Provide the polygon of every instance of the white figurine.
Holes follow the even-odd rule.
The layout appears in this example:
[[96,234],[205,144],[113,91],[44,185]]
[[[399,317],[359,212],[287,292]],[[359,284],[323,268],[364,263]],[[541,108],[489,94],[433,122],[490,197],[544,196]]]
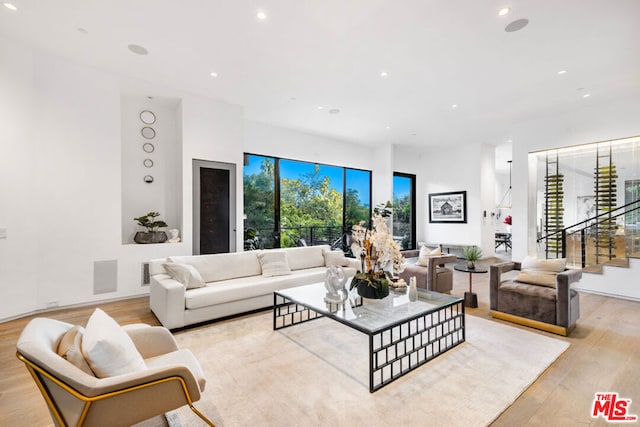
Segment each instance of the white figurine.
[[178,229],[170,229],[169,231],[168,229],[169,236],[168,243],[176,243],[180,242],[179,231]]

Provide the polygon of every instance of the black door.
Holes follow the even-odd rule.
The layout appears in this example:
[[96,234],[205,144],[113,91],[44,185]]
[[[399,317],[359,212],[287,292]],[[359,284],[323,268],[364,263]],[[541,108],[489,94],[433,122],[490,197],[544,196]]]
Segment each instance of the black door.
[[230,171],[226,169],[205,168],[201,167],[200,173],[200,254],[226,253],[230,252]]

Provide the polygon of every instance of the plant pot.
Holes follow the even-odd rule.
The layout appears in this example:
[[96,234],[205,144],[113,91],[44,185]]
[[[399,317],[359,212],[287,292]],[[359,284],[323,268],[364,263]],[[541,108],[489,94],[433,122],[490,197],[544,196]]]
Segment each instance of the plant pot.
[[475,269],[475,261],[467,261],[467,268],[470,269]]
[[357,291],[360,296],[364,298],[375,299],[381,299],[389,295],[389,291],[388,287],[380,289],[373,288],[367,281],[357,281]]
[[167,234],[163,231],[156,231],[152,232],[137,232],[134,237],[134,242],[141,244],[160,243],[164,243],[167,239]]

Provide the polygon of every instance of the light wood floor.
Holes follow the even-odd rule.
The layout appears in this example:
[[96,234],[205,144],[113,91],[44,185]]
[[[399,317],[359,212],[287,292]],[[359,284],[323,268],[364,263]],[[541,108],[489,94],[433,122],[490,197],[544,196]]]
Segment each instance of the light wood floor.
[[[546,426],[607,425],[602,419],[594,420],[589,416],[595,392],[618,392],[621,397],[632,399],[630,413],[640,415],[640,303],[624,300],[582,293],[580,297],[581,315],[578,325],[569,338],[565,338],[515,325],[510,325],[568,341],[572,345],[559,359],[494,422],[493,426]],[[0,366],[0,426],[53,426],[43,400],[25,368],[15,357],[15,343],[21,331],[32,316],[0,324],[0,353],[3,362]],[[157,320],[149,311],[147,298],[137,298],[99,305],[122,324],[137,323],[159,324]],[[467,310],[467,314],[490,319],[488,303],[488,274],[473,274],[473,290],[478,294],[479,308]],[[84,325],[95,305],[81,308],[65,309],[46,313],[47,317],[59,319],[70,323]],[[468,273],[454,271],[454,295],[462,296],[468,288]],[[416,425],[425,425],[423,420],[416,420]]]

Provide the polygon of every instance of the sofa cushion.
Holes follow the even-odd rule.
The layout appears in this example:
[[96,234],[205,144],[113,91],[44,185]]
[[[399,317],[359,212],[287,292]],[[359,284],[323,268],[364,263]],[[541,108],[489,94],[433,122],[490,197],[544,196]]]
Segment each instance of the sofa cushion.
[[90,367],[97,377],[102,378],[124,374],[146,369],[144,361],[128,334],[119,326],[117,322],[98,307],[88,320],[82,342],[82,352]]
[[326,250],[322,253],[324,258],[326,267],[337,266],[345,267],[349,265],[349,262],[345,255],[343,251],[339,250],[329,251],[331,250]]
[[[258,276],[233,279],[226,281],[207,284],[204,288],[193,289],[185,292],[186,308],[190,310],[251,298],[267,295],[272,295],[275,290],[325,281],[326,267],[317,267],[294,272],[290,275],[267,277]],[[352,277],[356,272],[355,268],[344,267],[345,276]]]
[[266,251],[260,251],[258,254],[258,258],[261,265],[262,273],[262,277],[270,277],[291,274],[291,270],[287,259],[287,255],[284,251],[268,250]]
[[556,324],[556,290],[548,287],[514,282],[506,282],[501,284],[498,291],[499,293],[496,310],[550,324]]
[[432,250],[426,246],[422,246],[419,253],[418,257],[441,255],[442,253],[440,246],[437,247]]
[[325,260],[323,254],[323,252],[331,248],[327,245],[320,245],[318,246],[313,246],[289,248],[283,249],[287,254],[290,268],[294,271],[297,270],[312,268],[325,266]]
[[526,256],[521,263],[521,270],[514,280],[518,282],[555,288],[556,286],[556,274],[565,270],[566,266],[566,258],[554,259],[538,259],[530,256]]
[[75,366],[91,376],[95,376],[89,365],[83,356],[81,346],[84,328],[76,325],[67,331],[62,337],[57,349],[57,354],[59,355]]
[[442,248],[438,247],[432,250],[425,246],[422,246],[417,261],[414,263],[419,266],[428,267],[430,257],[442,255],[441,249]]
[[521,271],[538,271],[554,273],[558,273],[563,272],[566,268],[566,258],[550,259],[538,259],[530,256],[526,256],[523,260],[521,264]]
[[205,286],[205,283],[200,273],[193,265],[177,263],[165,263],[163,266],[166,272],[175,280],[184,285],[186,289],[191,289]]
[[558,273],[540,271],[531,270],[527,271],[522,271],[516,276],[514,280],[518,282],[555,288],[556,286],[556,274]]
[[258,276],[262,274],[261,267],[257,257],[257,251],[248,251],[246,252],[241,252],[188,256],[174,256],[169,258],[170,262],[183,263],[193,265],[201,275],[204,281],[207,283],[239,277]]

